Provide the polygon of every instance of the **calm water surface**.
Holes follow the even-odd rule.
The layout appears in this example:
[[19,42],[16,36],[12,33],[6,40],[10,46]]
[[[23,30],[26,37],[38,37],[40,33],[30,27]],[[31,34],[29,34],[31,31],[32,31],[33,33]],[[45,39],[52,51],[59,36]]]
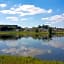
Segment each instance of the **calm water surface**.
[[31,37],[21,37],[23,38],[15,39],[0,39],[0,54],[4,54],[15,55],[27,56],[31,56],[45,60],[60,60],[64,61],[64,37],[53,37],[50,39],[44,39],[40,38],[42,39],[35,38],[35,39]]

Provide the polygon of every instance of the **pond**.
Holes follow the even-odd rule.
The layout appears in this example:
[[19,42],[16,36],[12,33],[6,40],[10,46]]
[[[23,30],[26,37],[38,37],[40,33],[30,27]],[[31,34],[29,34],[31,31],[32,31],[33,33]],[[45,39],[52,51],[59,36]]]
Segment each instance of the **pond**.
[[10,37],[12,38],[6,38],[8,39],[4,38],[3,40],[3,36],[1,39],[0,37],[0,55],[3,55],[1,54],[6,55],[12,55],[25,56],[30,56],[45,60],[59,60],[64,61],[64,37],[55,37],[55,36],[51,38],[40,38],[26,37],[14,38]]

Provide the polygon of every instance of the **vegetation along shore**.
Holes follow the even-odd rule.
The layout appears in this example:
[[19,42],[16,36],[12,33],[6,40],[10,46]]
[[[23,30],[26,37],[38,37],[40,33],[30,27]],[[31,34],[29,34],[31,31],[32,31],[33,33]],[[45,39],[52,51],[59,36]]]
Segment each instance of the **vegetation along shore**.
[[1,55],[0,58],[0,64],[64,64],[64,62],[62,61],[54,61],[56,60],[52,61],[40,60],[35,58],[29,57],[16,56],[9,56]]

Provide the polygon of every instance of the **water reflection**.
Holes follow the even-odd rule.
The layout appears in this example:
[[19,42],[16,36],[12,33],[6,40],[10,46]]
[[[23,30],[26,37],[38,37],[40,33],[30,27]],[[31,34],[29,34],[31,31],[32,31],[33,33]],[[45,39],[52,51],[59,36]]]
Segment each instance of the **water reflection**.
[[41,39],[45,41],[48,40],[48,41],[52,39],[52,35],[51,37],[47,36],[41,36],[37,35],[33,36],[25,36],[13,35],[0,35],[0,40],[17,40],[24,37],[26,38],[31,37],[34,39],[38,39],[41,40]]
[[11,53],[13,55],[17,55],[28,56],[32,56],[37,55],[42,53],[42,51],[38,49],[34,48],[28,48],[24,46],[23,46],[19,48],[11,48],[0,50],[4,53],[9,53],[7,54]]
[[47,60],[51,59],[49,60],[53,59],[51,60],[64,60],[64,37],[51,37],[53,38],[49,37],[45,37],[47,36],[43,37],[39,37],[41,36],[35,37],[28,37],[30,36],[26,37],[21,36],[23,37],[16,36],[15,38],[15,36],[11,36],[11,37],[7,35],[8,36],[0,36],[0,54],[4,54],[15,55],[30,56],[32,56],[37,57],[41,59]]
[[14,39],[12,40],[17,39],[21,38],[21,36],[15,35],[0,35],[0,39],[5,40],[10,39]]

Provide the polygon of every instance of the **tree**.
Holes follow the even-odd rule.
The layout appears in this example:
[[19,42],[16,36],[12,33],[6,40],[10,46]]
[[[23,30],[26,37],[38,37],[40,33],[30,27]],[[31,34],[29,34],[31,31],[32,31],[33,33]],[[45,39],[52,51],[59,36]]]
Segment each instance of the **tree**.
[[52,28],[50,26],[48,29],[48,34],[49,32],[48,36],[51,37],[52,35]]
[[38,27],[37,29],[36,27],[35,32],[39,32]]
[[42,25],[42,28],[47,29],[50,27],[47,25]]
[[38,28],[41,28],[43,26],[38,25]]

